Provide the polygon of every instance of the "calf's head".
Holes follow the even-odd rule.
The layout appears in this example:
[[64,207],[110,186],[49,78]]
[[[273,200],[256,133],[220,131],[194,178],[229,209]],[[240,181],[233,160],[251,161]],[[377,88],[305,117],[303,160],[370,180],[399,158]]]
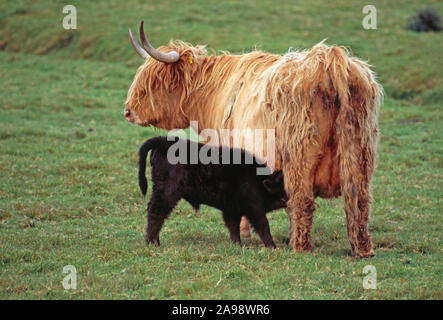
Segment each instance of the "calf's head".
[[189,126],[189,120],[186,114],[187,102],[201,61],[207,54],[203,47],[194,47],[182,42],[170,42],[168,46],[164,46],[157,49],[153,48],[145,36],[142,21],[140,25],[140,37],[143,48],[139,45],[130,28],[129,32],[131,42],[137,53],[144,59],[144,63],[139,67],[128,93],[125,104],[124,117],[129,122],[143,126],[153,125],[163,129],[185,128]]
[[267,207],[267,210],[272,210],[280,208],[286,207],[286,203],[288,199],[285,191],[284,184],[283,172],[281,170],[275,172],[270,176],[262,181],[264,187],[267,192],[265,203]]

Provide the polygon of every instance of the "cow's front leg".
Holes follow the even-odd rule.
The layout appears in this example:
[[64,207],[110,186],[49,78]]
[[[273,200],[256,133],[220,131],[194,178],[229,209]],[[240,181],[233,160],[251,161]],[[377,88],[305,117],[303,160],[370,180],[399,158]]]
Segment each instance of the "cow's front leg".
[[307,195],[299,197],[297,195],[290,197],[286,211],[288,215],[290,223],[290,228],[289,245],[297,252],[310,251],[312,250],[311,237],[311,232],[313,219],[313,215],[315,208],[313,196]]
[[304,176],[302,175],[295,176],[294,172],[291,168],[287,168],[283,170],[284,174],[285,189],[289,198],[287,205],[286,211],[288,215],[290,226],[289,244],[297,252],[312,251],[311,234],[313,216],[315,209],[314,197],[312,187],[313,183],[308,174]]

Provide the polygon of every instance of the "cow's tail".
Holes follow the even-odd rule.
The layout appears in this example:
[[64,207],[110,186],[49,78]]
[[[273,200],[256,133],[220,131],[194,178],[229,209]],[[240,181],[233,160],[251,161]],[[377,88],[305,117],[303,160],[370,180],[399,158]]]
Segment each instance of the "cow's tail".
[[146,162],[147,156],[150,150],[154,149],[160,144],[164,143],[165,137],[155,137],[150,139],[149,139],[143,143],[139,150],[138,173],[138,181],[141,192],[145,197],[148,185],[146,177]]
[[340,47],[331,47],[328,58],[328,71],[340,104],[335,124],[338,145],[337,152],[339,164],[341,191],[344,198],[347,220],[348,236],[354,254],[358,256],[367,256],[372,254],[372,247],[370,237],[367,231],[367,227],[371,198],[369,189],[374,167],[378,131],[377,126],[377,108],[381,94],[381,88],[374,79],[373,74],[368,65],[362,61],[352,58]]

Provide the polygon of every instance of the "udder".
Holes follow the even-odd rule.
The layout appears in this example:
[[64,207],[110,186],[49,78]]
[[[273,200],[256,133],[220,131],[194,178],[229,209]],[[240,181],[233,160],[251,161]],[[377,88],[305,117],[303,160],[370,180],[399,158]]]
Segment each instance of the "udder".
[[324,149],[324,153],[319,162],[315,173],[314,184],[314,195],[324,198],[332,198],[340,196],[341,192],[340,188],[339,165],[339,161],[337,154],[337,144],[333,141]]

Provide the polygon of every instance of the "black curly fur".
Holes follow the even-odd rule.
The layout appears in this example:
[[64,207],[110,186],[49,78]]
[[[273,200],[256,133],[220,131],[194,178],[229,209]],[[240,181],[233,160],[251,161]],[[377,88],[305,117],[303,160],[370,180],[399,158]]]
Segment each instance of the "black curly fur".
[[[200,204],[205,204],[216,208],[222,211],[224,221],[230,233],[231,240],[236,243],[240,243],[240,221],[242,216],[246,216],[266,246],[275,248],[275,244],[270,233],[266,212],[284,207],[287,200],[283,184],[283,176],[281,171],[268,175],[257,175],[257,168],[267,168],[248,153],[238,149],[231,149],[224,147],[209,147],[208,155],[217,152],[221,163],[223,150],[229,154],[232,160],[234,150],[241,153],[241,164],[202,164],[199,159],[197,164],[189,164],[190,151],[188,153],[188,164],[171,164],[167,158],[168,149],[175,143],[182,144],[189,150],[199,150],[206,145],[187,140],[177,139],[169,142],[166,137],[155,137],[146,141],[139,150],[139,171],[138,175],[140,190],[144,196],[147,192],[147,181],[145,175],[147,153],[152,150],[150,158],[153,187],[152,193],[147,210],[147,221],[146,242],[159,245],[159,234],[165,220],[180,199],[185,199],[197,210]],[[253,159],[252,164],[245,164],[246,156]]]

